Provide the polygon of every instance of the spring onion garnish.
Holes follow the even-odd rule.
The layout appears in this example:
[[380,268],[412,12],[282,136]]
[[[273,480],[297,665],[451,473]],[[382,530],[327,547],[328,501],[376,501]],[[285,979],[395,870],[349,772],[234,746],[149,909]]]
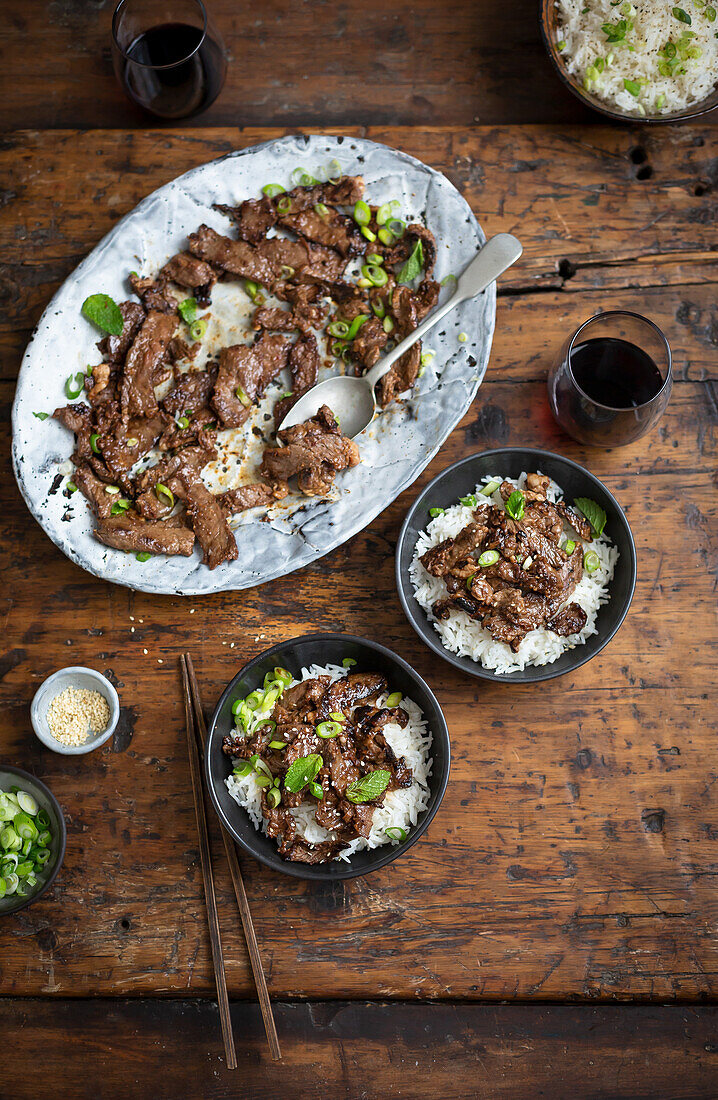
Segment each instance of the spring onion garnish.
[[704,14],[706,18],[709,22],[716,22],[716,8],[710,5],[706,7]]
[[477,506],[478,502],[476,496],[473,494],[469,494],[469,495],[462,497],[459,502],[464,506],[474,508]]
[[623,42],[629,29],[629,25],[627,19],[620,19],[614,24],[608,22],[603,24],[601,29],[606,36],[608,43],[614,44],[615,43]]
[[421,273],[423,269],[424,263],[423,245],[421,239],[418,239],[407,260],[400,270],[397,280],[399,283],[406,284],[410,283],[416,279]]
[[362,277],[357,280],[357,286],[363,289],[367,289],[372,286],[371,281],[363,277]]
[[567,44],[565,39],[561,39],[563,40],[558,41],[556,45],[559,52],[563,51],[565,49],[566,45]]
[[505,504],[505,510],[514,520],[519,521],[523,517],[525,510],[525,498],[523,493],[519,490],[514,490],[510,495]]
[[35,411],[37,412],[33,412],[33,416],[43,421],[47,419],[51,415],[46,412],[39,412]]
[[382,325],[384,332],[388,334],[394,330],[394,322],[392,318],[386,315],[383,320]]
[[344,341],[338,340],[333,343],[331,347],[332,354],[337,357],[341,357],[347,345]]
[[68,481],[66,487],[67,491],[71,494],[75,493],[78,489],[78,487],[73,481]]
[[291,279],[294,275],[295,271],[294,267],[287,265],[281,265],[280,272],[283,278],[287,279]]
[[323,739],[332,739],[342,732],[342,728],[339,722],[333,721],[324,721],[317,725],[316,730],[317,735]]
[[326,170],[327,174],[327,181],[334,184],[338,183],[342,176],[343,169],[339,161],[334,157],[329,163]]
[[310,784],[310,790],[312,795],[321,800],[323,797],[324,793],[322,785],[316,781],[312,781]]
[[311,754],[299,758],[290,765],[284,777],[284,787],[293,793],[297,793],[314,780],[324,763],[322,755],[317,754]]
[[384,704],[386,708],[393,709],[399,706],[403,698],[402,693],[397,691],[390,694],[387,698]]
[[119,494],[120,490],[119,486],[109,485],[105,485],[105,492],[110,495],[115,495]]
[[390,827],[385,830],[385,835],[387,836],[392,840],[402,842],[407,838],[408,834],[407,830],[397,826],[398,827]]
[[177,421],[177,425],[180,429],[185,430],[189,427],[189,420],[187,416],[181,416]]
[[367,226],[362,226],[360,230],[362,234],[370,243],[374,243],[377,238],[375,233]]
[[196,320],[197,314],[197,302],[194,297],[190,297],[178,303],[177,309],[185,323],[190,325]]
[[371,212],[370,208],[366,202],[362,200],[358,200],[355,205],[353,212],[353,216],[356,223],[361,226],[368,226],[371,220]]
[[245,407],[249,407],[252,403],[250,399],[241,385],[239,385],[235,391],[236,396],[239,400]]
[[623,82],[625,90],[635,97],[640,95],[642,88],[642,84],[639,82],[624,78]]
[[359,315],[354,319],[349,327],[346,337],[347,341],[352,341],[364,323],[369,319],[369,315]]
[[344,723],[347,721],[346,716],[343,712],[336,711],[334,712],[330,712],[330,718],[335,721],[340,723]]
[[245,777],[253,772],[253,767],[249,761],[242,761],[241,763],[234,766],[233,773],[239,777]]
[[137,446],[140,440],[136,437],[128,437],[126,440],[126,444],[128,448],[133,448]]
[[152,556],[151,552],[144,551],[136,554],[136,560],[139,562],[144,563],[148,561]]
[[296,167],[291,174],[291,181],[296,186],[310,186],[317,185],[320,181],[315,178],[302,167]]
[[489,550],[483,552],[478,559],[478,564],[483,568],[489,567],[497,563],[500,556],[498,551],[494,550]]
[[692,18],[685,10],[675,5],[672,9],[673,16],[679,21],[687,25],[692,25]]
[[384,257],[377,253],[369,253],[366,257],[368,264],[373,265],[380,266],[384,263]]
[[355,666],[357,662],[354,658],[347,657],[342,660],[343,667],[348,668]]
[[112,504],[110,511],[110,515],[121,515],[131,507],[131,501],[125,498],[121,498]]
[[287,742],[277,740],[273,740],[269,742],[268,747],[271,749],[280,751],[286,749],[287,745]]
[[155,487],[155,492],[159,500],[163,497],[166,498],[167,502],[172,509],[175,505],[175,500],[173,492],[164,484],[160,482],[158,482]]
[[446,509],[439,507],[433,507],[429,509],[429,515],[434,518],[444,513]]
[[393,203],[389,202],[381,205],[376,212],[376,222],[378,226],[384,226],[393,214]]
[[[85,377],[84,373],[77,373],[77,374],[69,376],[65,383],[65,393],[69,400],[73,400],[80,396],[83,390]],[[73,385],[73,377],[74,377],[76,388]]]
[[600,566],[600,560],[596,552],[591,550],[585,554],[583,562],[586,572],[590,574],[594,573]]
[[191,324],[189,331],[193,341],[200,341],[205,335],[207,328],[207,321],[204,319],[198,319]]
[[281,801],[281,792],[276,787],[272,787],[267,793],[267,804],[273,809],[278,807]]
[[665,94],[661,93],[657,98],[655,103],[655,107],[658,111],[662,108],[665,102]]
[[327,332],[333,336],[344,339],[347,337],[349,331],[349,327],[344,321],[335,321],[327,326]]
[[463,332],[462,332],[458,334],[458,341],[461,343],[466,343],[468,339],[467,333]]
[[0,832],[0,897],[16,894],[23,897],[28,897],[38,883],[38,877],[51,858],[51,831],[46,827],[50,822],[45,810],[40,811],[37,801],[31,794],[18,788],[8,792],[0,792],[0,822],[4,822]]
[[381,243],[389,247],[393,245],[396,239],[387,226],[383,226],[378,229],[377,236]]
[[285,196],[277,200],[276,206],[277,212],[283,215],[288,213],[292,207],[292,201],[289,196]]
[[85,317],[106,333],[118,336],[123,332],[124,321],[119,307],[110,296],[101,293],[89,296],[82,304],[81,311]]
[[373,312],[379,319],[383,319],[386,313],[386,308],[384,302],[380,299],[371,300],[371,307]]
[[90,436],[90,444],[92,451],[96,454],[100,453],[98,442],[99,438],[99,433],[92,433]]
[[254,778],[257,785],[263,788],[270,787],[272,784],[272,779],[265,775],[259,774],[258,775],[255,770]]
[[387,222],[386,227],[395,238],[402,238],[406,229],[406,224],[403,220],[394,218]]
[[363,803],[375,800],[383,794],[391,779],[391,774],[388,770],[377,769],[355,781],[348,786],[345,793],[346,798],[353,803]]
[[570,556],[573,552],[576,546],[576,542],[573,540],[568,540],[565,545],[564,550],[566,554]]
[[374,264],[367,264],[362,266],[361,271],[363,276],[368,279],[374,286],[381,287],[385,285],[388,281],[388,276],[384,268]]
[[285,188],[276,183],[272,183],[265,185],[262,189],[262,193],[269,198],[273,198],[285,192]]

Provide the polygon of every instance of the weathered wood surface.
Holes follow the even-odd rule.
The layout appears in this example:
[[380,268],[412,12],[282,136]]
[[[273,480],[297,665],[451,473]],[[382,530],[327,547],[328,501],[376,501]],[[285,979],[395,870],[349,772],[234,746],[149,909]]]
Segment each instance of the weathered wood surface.
[[[718,867],[715,744],[715,579],[718,560],[715,501],[716,347],[715,138],[698,126],[660,131],[527,128],[441,131],[373,130],[370,136],[407,150],[443,170],[461,187],[488,231],[511,229],[526,243],[526,257],[500,298],[492,363],[474,406],[420,481],[349,544],[291,578],[248,592],[187,601],[136,594],[95,580],[64,559],[30,518],[13,483],[5,440],[2,486],[2,754],[45,778],[68,811],[67,861],[52,895],[0,927],[0,984],[5,994],[208,994],[213,987],[184,740],[176,655],[190,649],[208,707],[240,664],[274,642],[313,629],[341,629],[383,638],[426,675],[446,710],[454,752],[451,780],[440,814],[408,858],[373,875],[331,888],[300,884],[244,859],[243,868],[273,997],[691,1000],[713,998],[718,987],[715,884]],[[393,588],[393,548],[404,513],[422,483],[459,456],[505,442],[549,447],[587,464],[625,505],[638,545],[639,581],[630,616],[607,650],[574,674],[533,688],[498,686],[469,681],[424,648],[404,619]],[[4,297],[0,393],[6,416],[22,346],[53,289],[108,228],[150,190],[193,164],[272,135],[268,130],[167,133],[14,134],[0,153],[5,202],[0,229]],[[620,305],[643,311],[663,325],[675,349],[677,382],[667,414],[651,437],[613,453],[583,451],[555,428],[545,398],[545,373],[566,332],[597,309]],[[29,727],[28,704],[38,682],[54,669],[72,661],[112,671],[125,709],[114,744],[86,758],[59,758],[39,747]],[[252,997],[251,980],[228,875],[222,871],[218,883],[232,995]]]
[[[344,128],[348,125],[464,125],[505,123],[598,121],[598,116],[585,109],[557,78],[540,40],[537,0],[511,0],[510,10],[489,0],[453,0],[450,11],[437,0],[370,0],[358,7],[345,1],[308,0],[289,6],[281,0],[265,0],[250,7],[227,0],[213,0],[207,5],[228,47],[228,78],[219,99],[194,125],[320,125]],[[3,112],[11,127],[133,127],[152,125],[152,119],[127,99],[114,77],[111,58],[111,19],[116,0],[30,0],[21,6],[9,6],[3,26]]]
[[679,1100],[714,1100],[718,1076],[717,1009],[711,1008],[431,1005],[342,1002],[276,1004],[275,1009],[283,1046],[283,1062],[269,1061],[258,1007],[237,1001],[231,1006],[239,1065],[236,1071],[227,1071],[218,1037],[217,1005],[199,1000],[57,1000],[0,1001],[0,1025],[13,1039],[13,1065],[22,1068],[11,1085],[14,1100],[35,1100],[51,1087],[53,1100],[92,1100],[123,1096],[151,1096],[161,1100],[275,1100],[281,1096],[293,1100],[383,1100],[393,1096],[414,1100],[464,1100],[468,1097],[547,1097],[551,1100],[636,1100],[669,1097]]

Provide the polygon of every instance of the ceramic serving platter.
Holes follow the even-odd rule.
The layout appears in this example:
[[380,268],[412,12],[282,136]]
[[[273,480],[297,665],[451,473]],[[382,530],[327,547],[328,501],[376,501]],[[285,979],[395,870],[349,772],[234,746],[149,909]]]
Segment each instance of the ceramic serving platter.
[[[231,235],[231,225],[213,206],[258,196],[264,183],[277,182],[289,188],[292,170],[300,165],[314,175],[336,158],[344,173],[364,176],[368,201],[377,205],[397,198],[404,219],[424,221],[435,234],[438,246],[435,278],[460,273],[484,242],[484,233],[465,201],[445,176],[405,154],[368,140],[320,136],[291,136],[230,154],[184,174],[147,197],[106,236],[60,288],[43,315],[24,355],[13,410],[13,463],[18,484],[32,514],[55,543],[73,562],[100,578],[152,593],[195,595],[253,587],[307,565],[354,536],[417,478],[472,403],[487,367],[495,319],[495,284],[476,300],[457,307],[425,341],[424,347],[436,353],[412,392],[391,405],[357,438],[362,460],[358,466],[339,475],[333,500],[310,500],[293,495],[270,511],[252,510],[237,521],[238,559],[211,571],[202,564],[198,550],[189,558],[155,557],[141,564],[133,555],[105,547],[93,538],[93,518],[81,493],[65,494],[73,437],[57,421],[35,417],[68,402],[63,389],[68,376],[101,359],[95,344],[100,335],[81,315],[81,304],[90,293],[105,292],[119,302],[128,296],[126,278],[131,269],[147,275],[156,272],[202,222]],[[280,379],[241,433],[220,433],[221,459],[204,474],[213,490],[251,481],[262,453],[252,426],[267,432],[271,405],[287,384]],[[240,284],[225,283],[216,288],[204,354],[213,354],[224,344],[251,341],[248,301]]]

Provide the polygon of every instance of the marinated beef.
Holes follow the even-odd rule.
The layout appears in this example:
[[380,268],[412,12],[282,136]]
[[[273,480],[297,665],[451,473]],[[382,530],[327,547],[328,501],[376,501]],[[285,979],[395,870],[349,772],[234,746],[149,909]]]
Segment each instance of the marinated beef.
[[257,507],[267,507],[286,496],[288,491],[286,486],[280,485],[269,485],[262,483],[254,483],[225,491],[217,497],[225,516],[229,517],[249,509]]
[[154,521],[145,520],[135,513],[127,512],[120,516],[101,519],[95,530],[95,536],[102,542],[111,547],[126,551],[172,555],[191,556],[195,540],[194,532],[177,517]]
[[217,280],[217,274],[211,266],[188,252],[181,252],[170,259],[161,270],[160,279],[171,281],[181,287],[193,290],[193,295],[199,305],[203,307],[209,306],[212,290]]
[[267,385],[287,364],[290,346],[289,341],[282,336],[264,334],[253,346],[236,345],[221,349],[219,360],[219,372],[212,400],[212,404],[224,427],[237,427],[247,419],[253,402],[262,396]]
[[123,363],[126,355],[145,317],[145,309],[137,302],[129,300],[119,304],[119,308],[123,318],[123,329],[119,335],[109,335],[98,342],[98,348],[108,362],[116,364]]
[[330,491],[337,472],[357,465],[360,460],[358,447],[353,441],[343,435],[330,409],[323,405],[315,416],[302,424],[295,425],[279,432],[278,437],[284,446],[265,449],[260,471],[263,478],[271,482],[287,482],[291,476],[297,475],[299,488],[307,495],[324,495]]
[[154,391],[154,378],[155,372],[165,355],[170,341],[176,329],[177,319],[175,315],[151,311],[145,319],[127,354],[121,388],[121,401],[122,417],[125,422],[133,415],[141,417],[151,417],[157,413],[158,407]]
[[[378,384],[379,403],[383,409],[397,396],[413,386],[419,371],[421,356],[421,342],[416,342],[391,368]],[[392,294],[391,307],[395,320],[395,337],[398,343],[417,327],[419,322],[415,295],[408,287],[402,285],[395,288]]]
[[289,366],[292,376],[292,391],[290,395],[282,397],[276,404],[274,410],[275,426],[279,426],[284,418],[300,397],[317,383],[320,361],[319,352],[316,339],[312,334],[302,337],[293,345],[289,354]]

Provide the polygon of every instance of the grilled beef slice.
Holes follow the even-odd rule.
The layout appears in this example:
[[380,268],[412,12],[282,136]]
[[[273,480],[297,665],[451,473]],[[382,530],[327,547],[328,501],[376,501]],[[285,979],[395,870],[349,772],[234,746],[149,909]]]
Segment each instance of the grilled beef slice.
[[188,556],[192,554],[195,538],[194,532],[183,523],[178,516],[156,521],[146,521],[135,513],[128,512],[120,516],[100,519],[95,531],[95,536],[102,542],[111,547],[126,551],[160,554]]
[[170,341],[174,334],[177,323],[176,315],[152,311],[147,315],[127,354],[121,388],[121,400],[122,418],[126,423],[130,416],[151,417],[157,413],[158,407],[153,387],[155,371],[165,356]]
[[237,427],[247,419],[253,402],[262,396],[268,384],[287,363],[291,343],[284,336],[264,334],[253,346],[238,345],[222,348],[219,359],[219,372],[211,403],[225,428]]
[[285,446],[265,449],[260,471],[263,478],[271,482],[286,482],[291,476],[298,475],[298,487],[307,495],[324,495],[331,490],[336,472],[355,466],[360,460],[358,447],[352,440],[342,435],[338,425],[330,409],[323,405],[316,416],[302,424],[295,425],[280,432],[278,437]]

